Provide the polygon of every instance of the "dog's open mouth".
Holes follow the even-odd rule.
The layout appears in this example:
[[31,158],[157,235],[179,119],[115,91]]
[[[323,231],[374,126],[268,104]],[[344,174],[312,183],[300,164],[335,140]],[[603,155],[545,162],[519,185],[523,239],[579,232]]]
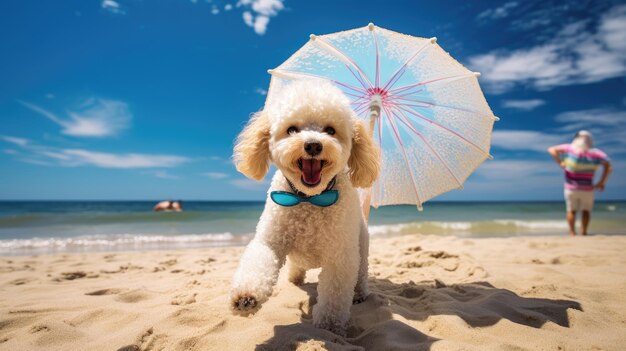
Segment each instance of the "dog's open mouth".
[[319,159],[298,159],[298,165],[302,173],[301,178],[302,183],[307,186],[312,187],[316,186],[320,183],[321,179],[321,175],[322,169],[324,165],[324,161]]

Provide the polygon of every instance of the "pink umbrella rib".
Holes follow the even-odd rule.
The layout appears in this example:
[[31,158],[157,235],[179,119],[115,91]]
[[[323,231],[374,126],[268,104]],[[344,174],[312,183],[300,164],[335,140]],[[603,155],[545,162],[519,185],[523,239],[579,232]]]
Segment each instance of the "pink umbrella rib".
[[400,106],[414,107],[421,108],[429,108],[433,106],[435,104],[431,104],[424,102],[422,105],[405,103],[393,102],[388,102],[388,104],[392,104]]
[[303,76],[322,79],[330,81],[335,84],[345,87],[354,91],[362,94],[366,93],[366,90],[359,88],[355,86],[325,77],[308,73],[304,73],[280,69],[275,69],[274,71],[281,75],[287,76],[291,75],[296,76]]
[[418,191],[416,182],[415,181],[407,154],[406,155],[406,150],[403,143],[398,130],[393,120],[392,116],[386,106],[383,106],[383,108],[389,121],[395,137],[399,144],[402,151],[403,155],[412,183],[418,204],[421,208],[421,202]]
[[345,64],[346,67],[359,83],[360,83],[363,88],[363,89],[367,89],[365,82],[363,80],[360,75],[356,74],[352,68],[347,64]]
[[377,37],[375,30],[372,30],[371,32],[374,39],[376,50],[376,66],[375,87],[378,88],[380,87],[380,60],[379,47]]
[[389,90],[402,76],[406,70],[407,67],[409,63],[413,60],[422,52],[424,48],[430,44],[430,41],[428,41],[422,46],[395,72],[389,80],[384,86],[383,90]]
[[[370,87],[374,87],[367,77],[358,65],[346,54],[341,50],[325,40],[319,37],[315,37],[315,41],[319,41],[323,44],[319,46],[321,47],[329,52],[334,55],[344,59],[350,63],[350,65],[354,67],[362,78],[367,82]],[[348,65],[346,66],[352,71]]]
[[[366,102],[370,102],[369,97],[369,95],[363,95],[359,96],[350,103],[352,104]],[[361,101],[362,100],[364,101]]]
[[364,95],[359,95],[343,91],[345,92],[342,92],[346,95],[357,98],[362,98],[363,96]]
[[[399,121],[409,128],[414,134],[420,138],[432,153],[436,156],[440,163],[444,166],[447,171],[455,180],[461,189],[463,185],[455,174],[450,168],[449,166],[432,145],[426,140],[422,134],[417,131],[407,118],[402,111],[398,110],[400,116],[396,115]],[[392,113],[396,113],[392,107]]]
[[354,105],[353,110],[353,111],[357,112],[356,111],[370,106],[369,105],[366,100],[365,102],[358,103]]
[[366,99],[361,101],[358,101],[361,99],[358,99],[354,101],[350,104],[356,105],[355,108],[359,108],[365,106],[365,105],[369,106],[370,101]]
[[420,89],[406,93],[406,91],[401,94],[391,94],[387,96],[391,97],[405,97],[413,95],[423,91],[423,89]]
[[457,75],[444,77],[422,82],[417,83],[405,86],[390,90],[390,93],[395,94],[412,88],[429,84],[436,82],[454,79],[457,78],[461,78],[465,77],[474,76],[474,75],[473,71],[472,73]]
[[459,133],[442,125],[441,124],[426,117],[422,115],[415,111],[406,108],[402,106],[394,105],[399,109],[411,114],[440,128],[448,132],[453,134],[458,137],[484,154],[489,155],[488,153],[483,150],[478,146],[469,140]]
[[[444,105],[431,102],[418,100],[402,99],[404,101],[408,101],[426,104],[430,106],[422,106],[404,103],[396,102],[391,102],[397,105],[404,106],[423,107],[427,107],[434,106],[439,107],[456,110],[470,113],[478,115],[482,115],[482,114],[476,111],[454,106]],[[393,99],[396,100],[400,100],[398,99]]]
[[354,109],[355,113],[360,114],[363,112],[368,111],[369,111],[369,105],[365,104],[366,105],[363,105]]

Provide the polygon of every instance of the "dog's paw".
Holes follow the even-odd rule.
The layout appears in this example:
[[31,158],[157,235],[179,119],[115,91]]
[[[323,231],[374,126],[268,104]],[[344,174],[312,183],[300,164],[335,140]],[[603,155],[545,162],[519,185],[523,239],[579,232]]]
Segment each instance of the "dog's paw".
[[232,297],[231,298],[231,306],[232,310],[238,312],[243,313],[250,312],[256,309],[259,305],[258,300],[251,294],[245,293],[241,293],[243,294],[238,294]]
[[318,328],[327,330],[331,332],[340,336],[344,337],[347,335],[347,331],[346,326],[342,325],[339,323],[327,320],[325,321],[314,321],[314,326]]
[[363,302],[368,298],[369,294],[370,293],[359,292],[355,292],[352,302],[354,304],[359,304]]
[[356,295],[353,299],[352,304],[359,304],[363,302],[368,298],[366,297],[356,297]]

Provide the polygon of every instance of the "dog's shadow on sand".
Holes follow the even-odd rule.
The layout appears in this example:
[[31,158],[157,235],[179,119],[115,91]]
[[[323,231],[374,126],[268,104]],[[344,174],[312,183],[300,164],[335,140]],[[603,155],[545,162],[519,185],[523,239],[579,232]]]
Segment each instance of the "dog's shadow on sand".
[[[303,304],[301,322],[289,325],[274,326],[274,336],[256,347],[256,350],[294,350],[306,342],[305,350],[319,350],[323,348],[329,350],[429,350],[432,344],[440,339],[424,334],[445,326],[439,321],[426,319],[440,315],[457,315],[466,325],[472,328],[490,326],[503,319],[528,327],[539,328],[549,321],[563,327],[569,327],[568,309],[583,310],[577,301],[522,297],[509,290],[497,288],[487,282],[480,282],[446,285],[439,281],[420,283],[394,283],[387,279],[370,279],[370,296],[363,303],[352,306],[350,327],[345,338],[313,326],[310,307],[315,304],[317,295],[317,283],[307,283],[299,287],[309,294],[309,305]],[[409,320],[426,322],[422,331],[393,318],[393,313]]]

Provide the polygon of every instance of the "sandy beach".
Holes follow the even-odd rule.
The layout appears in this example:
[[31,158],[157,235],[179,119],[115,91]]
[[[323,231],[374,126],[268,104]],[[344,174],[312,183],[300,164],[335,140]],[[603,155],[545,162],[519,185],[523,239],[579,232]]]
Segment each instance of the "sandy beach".
[[242,251],[242,247],[170,251],[64,254],[0,258],[0,350],[395,350],[622,350],[626,342],[626,236],[560,237],[528,237],[473,239],[450,237],[408,235],[400,237],[374,239],[371,244],[370,279],[372,293],[366,302],[352,307],[351,326],[346,339],[311,325],[311,307],[315,304],[317,271],[310,271],[303,286],[293,286],[282,273],[274,295],[256,314],[248,317],[235,316],[228,310],[227,297],[232,275]]

